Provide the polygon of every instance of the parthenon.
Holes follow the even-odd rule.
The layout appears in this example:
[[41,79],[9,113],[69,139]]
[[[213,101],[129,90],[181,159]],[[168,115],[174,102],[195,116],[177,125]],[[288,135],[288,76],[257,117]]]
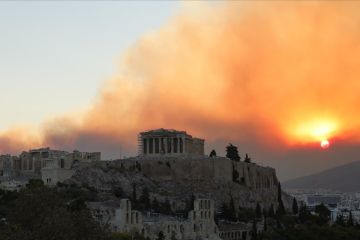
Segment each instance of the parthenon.
[[204,155],[204,139],[194,138],[185,131],[178,131],[171,129],[165,129],[161,128],[161,129],[152,130],[139,133],[139,155],[143,156],[162,155],[170,156],[187,155]]

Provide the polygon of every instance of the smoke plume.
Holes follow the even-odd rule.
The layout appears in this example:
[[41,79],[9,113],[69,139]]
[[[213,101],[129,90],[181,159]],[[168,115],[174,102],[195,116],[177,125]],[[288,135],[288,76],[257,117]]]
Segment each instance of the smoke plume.
[[123,58],[118,74],[106,82],[93,105],[80,114],[73,114],[56,119],[49,120],[33,132],[23,129],[10,129],[0,136],[0,152],[12,152],[43,145],[59,148],[91,148],[128,154],[136,152],[136,136],[139,131],[161,127],[185,130],[194,135],[205,138],[212,148],[231,141],[253,150],[261,148],[265,151],[285,151],[314,144],[324,139],[355,144],[360,140],[360,116],[357,112],[360,105],[360,14],[360,2],[242,2],[214,4],[185,7],[181,13],[174,17],[158,31],[146,34],[131,47]]

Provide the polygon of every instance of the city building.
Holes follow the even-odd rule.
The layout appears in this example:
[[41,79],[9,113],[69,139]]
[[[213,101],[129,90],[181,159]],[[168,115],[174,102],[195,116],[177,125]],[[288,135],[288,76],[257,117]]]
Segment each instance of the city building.
[[341,195],[337,194],[317,194],[313,195],[306,195],[305,199],[305,203],[309,210],[314,210],[317,205],[323,204],[329,208],[329,209],[336,208],[341,201]]
[[204,139],[196,138],[190,135],[185,131],[180,131],[169,129],[165,129],[161,128],[161,129],[152,130],[139,133],[139,155],[144,156],[162,156],[160,155],[168,156],[191,155],[204,155]]

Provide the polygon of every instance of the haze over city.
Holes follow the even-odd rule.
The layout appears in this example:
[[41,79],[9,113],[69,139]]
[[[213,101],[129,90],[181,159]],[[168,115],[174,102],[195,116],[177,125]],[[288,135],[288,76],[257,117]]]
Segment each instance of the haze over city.
[[142,2],[32,2],[0,2],[0,29],[3,34],[0,40],[0,80],[2,117],[0,123],[0,153],[15,153],[42,146],[70,150],[79,148],[101,151],[106,159],[137,155],[137,133],[149,129],[166,128],[183,130],[206,139],[205,145],[207,154],[214,148],[220,155],[225,155],[225,147],[229,142],[238,146],[241,158],[248,152],[254,162],[275,168],[280,179],[285,180],[314,173],[335,166],[359,160],[360,116],[357,112],[360,101],[360,69],[357,64],[360,56],[359,2],[220,2],[188,3],[159,1],[150,3]]

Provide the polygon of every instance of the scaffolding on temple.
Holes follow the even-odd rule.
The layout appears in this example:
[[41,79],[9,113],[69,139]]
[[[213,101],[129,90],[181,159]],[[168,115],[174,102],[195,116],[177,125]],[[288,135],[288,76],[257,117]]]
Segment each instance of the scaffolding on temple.
[[143,154],[143,143],[142,139],[141,134],[138,134],[138,154],[139,156]]

